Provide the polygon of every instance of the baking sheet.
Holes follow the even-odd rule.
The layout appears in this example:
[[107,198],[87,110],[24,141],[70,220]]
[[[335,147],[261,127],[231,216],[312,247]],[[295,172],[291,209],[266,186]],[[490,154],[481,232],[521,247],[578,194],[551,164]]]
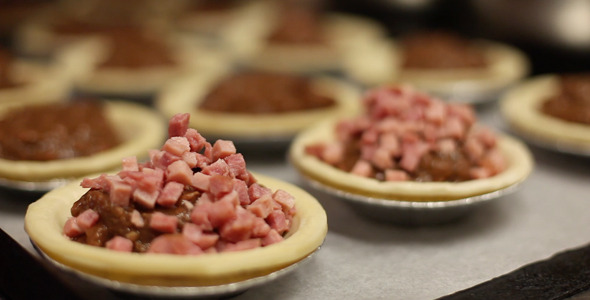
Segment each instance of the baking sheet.
[[[432,299],[458,291],[511,271],[525,264],[549,257],[559,251],[584,245],[590,242],[590,201],[587,184],[590,180],[590,159],[531,147],[537,163],[534,172],[518,191],[497,201],[485,204],[465,218],[453,223],[431,227],[403,227],[375,222],[354,212],[348,205],[339,200],[312,190],[327,211],[329,231],[323,246],[310,261],[296,271],[266,285],[250,289],[232,299]],[[33,254],[33,249],[23,228],[26,207],[32,200],[29,195],[12,192],[0,191],[0,226]],[[249,169],[285,180],[305,187],[304,182],[287,162],[283,153],[279,152],[273,157],[248,152],[246,159]],[[477,109],[482,121],[500,130],[506,129],[497,109],[496,102]],[[80,281],[78,287],[84,290],[89,299],[127,299],[125,295],[117,294]]]

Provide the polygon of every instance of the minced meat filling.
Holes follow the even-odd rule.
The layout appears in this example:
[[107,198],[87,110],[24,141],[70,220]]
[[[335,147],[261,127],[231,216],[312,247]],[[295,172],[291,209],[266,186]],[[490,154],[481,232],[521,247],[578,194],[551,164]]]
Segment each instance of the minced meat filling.
[[292,44],[320,44],[325,43],[325,35],[323,31],[319,13],[309,8],[286,5],[283,9],[279,22],[274,30],[270,35],[268,39],[271,43]]
[[0,88],[11,88],[20,85],[13,80],[10,75],[10,66],[13,60],[12,55],[6,51],[0,48]]
[[45,161],[87,156],[115,147],[121,142],[114,129],[106,117],[101,103],[94,101],[77,100],[69,103],[38,105],[13,110],[5,114],[0,121],[0,157],[11,160],[22,160]]
[[131,222],[132,214],[134,210],[139,211],[143,219],[148,223],[152,214],[156,211],[169,215],[176,216],[179,220],[178,225],[180,229],[185,223],[190,222],[190,210],[184,199],[194,205],[201,193],[190,188],[184,190],[180,199],[174,207],[158,207],[155,209],[146,209],[139,205],[132,203],[126,207],[119,206],[111,202],[108,193],[100,190],[92,189],[85,194],[77,201],[76,201],[71,209],[72,216],[76,217],[88,209],[96,211],[101,217],[96,224],[88,229],[85,233],[72,239],[79,242],[95,246],[104,247],[106,242],[116,236],[122,236],[133,241],[133,252],[146,252],[149,248],[151,242],[154,238],[162,233],[155,230],[147,226],[138,227]]
[[287,74],[259,72],[243,72],[229,77],[218,83],[205,97],[199,107],[204,110],[232,113],[265,114],[281,113],[307,110],[330,107],[336,103],[334,99],[318,94],[314,91],[311,81],[306,78]]
[[559,77],[560,93],[544,101],[541,107],[541,111],[546,114],[557,118],[572,122],[584,124],[590,124],[590,74],[572,74],[570,75],[564,75]]
[[403,38],[402,43],[404,51],[404,56],[403,67],[407,68],[428,69],[445,69],[468,68],[483,68],[487,66],[487,61],[485,56],[480,49],[473,46],[470,41],[451,33],[450,32],[431,32],[417,33]]

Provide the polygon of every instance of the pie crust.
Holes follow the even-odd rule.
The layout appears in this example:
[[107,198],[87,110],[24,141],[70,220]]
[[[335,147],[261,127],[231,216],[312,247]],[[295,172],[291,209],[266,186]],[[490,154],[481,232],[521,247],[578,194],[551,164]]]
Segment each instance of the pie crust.
[[541,112],[540,108],[545,101],[550,97],[560,93],[560,89],[557,74],[549,74],[532,78],[510,89],[501,100],[500,105],[501,111],[507,121],[512,129],[526,138],[554,149],[562,149],[575,152],[586,152],[590,151],[590,125],[566,121],[552,116],[547,115]]
[[351,115],[357,112],[360,108],[360,90],[353,86],[342,81],[325,77],[312,78],[313,86],[318,92],[332,97],[336,102],[333,107],[305,111],[263,115],[228,113],[207,111],[198,109],[199,104],[208,92],[223,75],[219,72],[216,76],[211,73],[184,78],[165,88],[156,100],[155,106],[168,118],[177,113],[186,112],[191,112],[190,126],[207,136],[230,138],[245,138],[264,139],[272,137],[291,137],[312,124],[327,118]]
[[412,181],[384,182],[369,178],[359,176],[343,171],[321,161],[314,156],[305,153],[305,146],[321,142],[327,142],[335,140],[334,129],[337,120],[330,120],[317,125],[299,134],[291,145],[289,156],[291,162],[302,175],[323,184],[349,193],[389,200],[426,202],[456,200],[487,193],[505,188],[523,182],[533,169],[533,161],[532,156],[527,148],[522,142],[505,135],[498,135],[498,146],[507,159],[507,169],[492,177],[455,183],[451,182],[418,182]]
[[[138,104],[112,101],[106,103],[106,112],[108,119],[112,122],[123,141],[120,145],[112,149],[90,156],[50,161],[20,161],[0,159],[0,178],[17,181],[36,182],[73,178],[104,171],[113,170],[120,167],[122,158],[132,156],[145,156],[148,149],[159,148],[167,133],[163,119],[155,112]],[[21,107],[22,105],[9,104],[0,106],[0,117],[11,109]]]
[[59,59],[65,63],[75,79],[75,87],[82,92],[101,95],[148,96],[155,94],[161,88],[176,78],[197,72],[202,72],[206,73],[225,68],[227,61],[225,54],[204,47],[188,39],[177,36],[167,41],[171,46],[172,55],[177,64],[170,66],[157,66],[141,68],[118,68],[114,67],[104,68],[96,68],[97,64],[104,60],[109,50],[106,42],[100,38],[89,38],[72,44],[60,53]]
[[[526,76],[529,71],[529,62],[525,54],[512,46],[485,40],[475,40],[472,44],[482,50],[489,63],[488,67],[480,70],[468,69],[434,70],[401,68],[397,82],[411,84],[422,90],[430,92],[449,100],[467,102],[474,102],[495,99],[502,91]],[[400,47],[396,53],[402,56],[399,60],[403,62],[403,48]]]
[[29,206],[25,218],[25,228],[33,243],[44,253],[52,259],[76,270],[95,275],[104,278],[133,284],[167,286],[205,286],[231,283],[265,275],[293,264],[311,254],[322,244],[327,232],[327,218],[324,209],[310,194],[291,184],[255,173],[258,182],[274,190],[283,189],[295,197],[296,212],[291,228],[284,241],[269,246],[249,250],[188,256],[183,255],[124,253],[71,241],[63,233],[63,227],[70,214],[70,207],[88,190],[79,186],[79,180],[50,192]]
[[17,60],[11,65],[13,77],[18,81],[25,84],[9,88],[0,88],[0,104],[7,103],[19,103],[23,104],[30,103],[45,103],[61,101],[67,97],[71,89],[71,83],[66,73],[58,69],[58,65],[54,65],[46,66],[22,60]]

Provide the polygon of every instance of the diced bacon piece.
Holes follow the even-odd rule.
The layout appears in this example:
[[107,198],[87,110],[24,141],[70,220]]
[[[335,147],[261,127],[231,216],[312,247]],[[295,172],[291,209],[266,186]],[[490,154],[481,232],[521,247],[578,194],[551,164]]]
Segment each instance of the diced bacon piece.
[[271,228],[276,230],[279,234],[282,234],[288,230],[290,225],[283,211],[279,210],[273,210],[266,219],[267,222]]
[[497,149],[491,149],[486,153],[481,161],[481,166],[485,168],[490,171],[491,175],[497,174],[503,171],[506,167],[506,160],[502,153]]
[[371,159],[371,162],[378,168],[383,170],[392,168],[395,166],[395,162],[393,158],[390,154],[388,150],[383,148],[378,148]]
[[214,143],[212,151],[213,151],[212,156],[213,154],[213,160],[222,159],[228,156],[236,153],[236,149],[234,144],[232,141],[228,140],[223,140],[219,139]]
[[207,157],[210,161],[214,161],[213,154],[213,149],[212,145],[208,142],[207,141],[204,145],[204,148],[203,155]]
[[402,158],[399,163],[399,166],[403,169],[410,172],[414,171],[417,168],[422,157],[429,149],[428,144],[419,141],[414,143],[404,143],[402,146]]
[[277,189],[273,194],[273,199],[281,205],[283,209],[283,211],[287,212],[294,208],[295,206],[295,198],[289,193],[281,189]]
[[177,156],[165,151],[160,151],[156,152],[152,152],[150,158],[151,156],[151,162],[154,167],[160,169],[165,169],[171,164],[179,160],[181,160],[181,157]]
[[138,171],[139,169],[138,164],[137,157],[133,156],[129,157],[127,157],[122,159],[122,169],[126,171]]
[[311,145],[306,145],[304,149],[305,153],[309,155],[313,156],[319,159],[322,159],[322,154],[324,150],[325,146],[324,144],[315,144]]
[[379,148],[384,149],[388,151],[390,155],[395,156],[397,156],[401,154],[401,146],[397,135],[394,133],[388,132],[390,133],[385,133],[380,135],[379,140]]
[[176,232],[178,224],[178,218],[175,216],[167,215],[161,212],[155,211],[151,216],[149,224],[149,227],[160,232],[167,233],[172,233]]
[[209,248],[215,245],[219,239],[219,235],[215,233],[207,233],[203,232],[202,228],[194,224],[190,223],[186,223],[183,227],[182,234],[189,240],[204,250]]
[[267,235],[261,239],[261,243],[263,247],[266,246],[277,243],[285,239],[276,231],[277,230],[271,229]]
[[188,141],[190,146],[191,151],[196,152],[200,152],[205,145],[206,141],[206,139],[196,130],[192,128],[188,128],[184,136]]
[[109,198],[112,203],[119,206],[124,207],[129,206],[130,201],[133,190],[132,191],[132,186],[126,183],[121,180],[117,181],[111,181],[111,187],[109,193]]
[[259,217],[255,218],[254,224],[252,232],[252,237],[257,238],[261,238],[267,236],[271,230],[270,226],[269,226],[263,218]]
[[428,107],[425,112],[425,119],[428,121],[433,122],[437,124],[441,124],[444,120],[446,117],[446,113],[445,104],[443,103],[439,100],[435,100],[433,99]]
[[406,181],[410,179],[409,175],[404,171],[402,170],[398,170],[390,169],[385,171],[385,180],[388,181]]
[[213,205],[211,202],[202,202],[197,204],[191,211],[190,217],[192,222],[197,225],[204,230],[213,230],[213,226],[209,219],[209,212]]
[[236,217],[228,222],[225,223],[220,227],[219,232],[220,237],[227,241],[236,242],[246,240],[250,238],[252,233],[255,222],[256,216],[242,207],[238,207],[236,211]]
[[[222,199],[215,202],[209,207],[208,212],[208,218],[211,224],[215,229],[232,219],[236,216],[236,207],[234,202],[230,200]],[[197,206],[195,209],[199,208]]]
[[116,236],[111,239],[105,243],[105,248],[113,250],[123,252],[132,252],[133,248],[133,242],[130,240],[124,237],[120,236]]
[[226,243],[222,250],[224,252],[240,251],[257,248],[261,246],[261,240],[259,239],[250,239],[248,240],[240,241],[236,243]]
[[216,198],[222,197],[224,195],[233,191],[233,182],[232,178],[220,175],[212,175],[209,180],[209,190],[212,195]]
[[182,154],[181,158],[191,169],[197,167],[198,165],[198,158],[197,154],[199,153],[191,152],[186,152]]
[[330,164],[335,165],[342,161],[344,158],[345,150],[342,144],[335,142],[327,144],[324,148],[322,152],[321,157],[326,163]]
[[235,153],[237,154],[232,154],[228,156],[224,157],[224,161],[228,164],[232,176],[237,178],[244,179],[244,176],[248,176],[248,173],[246,167],[246,163],[242,154],[240,153]]
[[217,174],[218,175],[229,176],[231,175],[230,168],[224,160],[220,159],[218,160],[217,160],[213,163],[203,168],[202,172],[206,174],[211,175]]
[[206,191],[209,190],[211,176],[205,174],[201,172],[195,172],[192,177],[192,181],[191,185],[197,189],[202,191]]
[[457,143],[452,139],[448,138],[446,139],[442,139],[438,141],[435,147],[436,150],[441,153],[448,154],[452,153],[456,151],[457,151]]
[[151,192],[143,190],[143,189],[139,188],[135,189],[132,196],[134,201],[143,207],[149,209],[153,209],[155,206],[159,193],[159,191],[157,190]]
[[351,170],[350,173],[360,176],[367,177],[371,177],[373,174],[373,168],[371,164],[368,161],[364,160],[358,160],[354,165]]
[[472,107],[466,104],[456,103],[449,103],[448,106],[448,113],[449,115],[457,117],[465,123],[465,124],[470,125],[474,123],[475,123],[476,119],[475,113]]
[[361,150],[360,148],[361,153],[360,158],[363,160],[370,161],[374,155],[375,151],[378,149],[377,145],[369,144],[365,144],[367,145],[361,145]]
[[189,142],[187,138],[183,136],[173,136],[175,137],[170,137],[164,144],[162,148],[162,150],[174,155],[177,156],[181,157],[185,152],[189,152],[191,148],[190,147]]
[[491,176],[491,172],[487,169],[482,167],[472,167],[474,168],[470,168],[469,173],[472,179],[479,179],[486,178]]
[[265,218],[273,211],[274,203],[272,198],[270,194],[266,194],[252,202],[253,203],[248,206],[247,205],[247,209],[255,215],[264,219]]
[[80,235],[85,232],[78,226],[76,217],[72,217],[68,218],[64,226],[64,234],[69,237],[72,238]]
[[468,156],[472,162],[476,162],[480,161],[480,160],[484,154],[485,150],[484,145],[476,139],[474,138],[468,138],[465,142],[463,147]]
[[178,182],[170,181],[165,185],[156,201],[159,205],[166,207],[170,207],[174,206],[182,194],[184,189],[184,185]]
[[150,192],[159,191],[161,188],[164,181],[164,171],[160,169],[143,168],[141,172],[141,176],[137,182],[137,188],[142,189],[145,191]]
[[201,248],[190,241],[184,235],[180,234],[165,234],[157,237],[152,241],[147,253],[164,253],[169,254],[192,255],[196,255],[204,253]]
[[179,160],[169,165],[166,171],[166,177],[168,181],[175,181],[182,184],[187,185],[192,185],[193,172],[186,162]]
[[133,210],[131,214],[130,215],[130,222],[137,228],[142,228],[145,226],[145,222],[141,214],[138,210]]
[[97,223],[100,217],[100,215],[95,211],[91,209],[87,209],[76,217],[76,223],[79,228],[83,231],[85,231],[93,226]]
[[106,178],[109,176],[105,174],[101,174],[99,177],[90,179],[91,178],[84,178],[81,183],[80,185],[84,188],[99,189],[103,190],[108,191],[110,187],[110,181]]
[[248,189],[247,184],[243,181],[235,178],[232,180],[233,184],[233,190],[237,192],[239,202],[241,206],[249,205],[251,202],[248,192]]
[[261,197],[266,194],[271,195],[272,195],[272,191],[268,188],[260,185],[261,184],[255,183],[251,185],[250,185],[248,189],[248,192],[251,200],[253,201]]
[[169,137],[182,136],[184,136],[187,131],[189,127],[190,114],[188,113],[180,113],[175,115],[169,120],[169,122],[168,133]]
[[485,146],[486,148],[490,148],[495,147],[496,143],[497,143],[497,139],[495,135],[492,131],[492,130],[484,126],[472,126],[470,131],[469,134],[475,138]]

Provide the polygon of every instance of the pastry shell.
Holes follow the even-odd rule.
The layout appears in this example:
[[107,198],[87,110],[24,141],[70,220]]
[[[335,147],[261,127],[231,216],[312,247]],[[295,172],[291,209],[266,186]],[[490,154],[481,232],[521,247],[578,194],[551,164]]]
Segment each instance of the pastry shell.
[[[501,92],[527,75],[530,68],[528,59],[525,54],[516,48],[505,44],[484,40],[474,40],[473,45],[481,49],[488,61],[488,67],[481,69],[459,69],[439,70],[423,69],[401,68],[397,82],[411,84],[422,90],[432,93],[449,100],[461,102],[478,102],[495,99]],[[399,46],[396,52],[403,57],[403,49]],[[402,57],[398,60],[403,61]]]
[[350,193],[376,198],[389,200],[425,202],[455,200],[483,194],[502,189],[523,182],[533,169],[533,158],[526,146],[521,142],[506,135],[499,135],[498,146],[507,159],[507,169],[492,177],[461,182],[420,182],[410,181],[384,182],[369,178],[359,176],[343,171],[321,161],[314,156],[305,153],[305,146],[321,142],[327,142],[335,140],[334,127],[337,121],[331,120],[317,125],[299,134],[291,145],[289,155],[290,161],[299,172],[304,176],[328,186]]
[[[48,161],[28,161],[0,159],[0,178],[16,181],[33,182],[40,182],[58,179],[70,179],[98,172],[116,169],[120,167],[121,159],[125,157],[143,155],[149,149],[158,148],[164,139],[166,134],[164,121],[157,113],[141,105],[130,103],[113,101],[105,103],[106,114],[123,140],[121,144],[111,149],[90,156]],[[0,118],[9,111],[23,105],[0,105]]]
[[507,91],[500,101],[501,112],[511,128],[526,139],[532,141],[541,145],[550,147],[554,149],[560,149],[566,152],[581,153],[590,153],[590,125],[566,121],[555,117],[544,114],[540,109],[543,104],[549,97],[560,94],[560,89],[557,74],[548,74],[535,77],[523,82]]
[[179,112],[191,112],[191,127],[195,128],[202,134],[215,137],[257,139],[273,137],[290,138],[303,129],[326,118],[352,115],[360,109],[360,89],[343,81],[324,77],[312,78],[313,89],[317,89],[318,93],[330,96],[337,102],[331,107],[304,111],[275,114],[244,114],[207,111],[199,109],[199,104],[204,98],[210,89],[222,78],[223,74],[213,75],[206,75],[184,78],[165,88],[156,99],[156,106],[166,117],[170,117]]
[[79,182],[74,182],[50,192],[29,206],[25,218],[25,228],[33,243],[45,254],[55,261],[79,271],[112,280],[143,285],[172,286],[205,286],[231,283],[262,276],[296,263],[313,252],[322,244],[327,232],[327,217],[321,205],[310,194],[291,184],[259,174],[254,174],[260,183],[272,189],[283,189],[295,197],[296,212],[291,228],[283,241],[269,246],[248,250],[232,252],[205,254],[194,256],[159,254],[124,253],[71,241],[63,233],[63,227],[70,214],[70,207],[88,190],[79,186]]

